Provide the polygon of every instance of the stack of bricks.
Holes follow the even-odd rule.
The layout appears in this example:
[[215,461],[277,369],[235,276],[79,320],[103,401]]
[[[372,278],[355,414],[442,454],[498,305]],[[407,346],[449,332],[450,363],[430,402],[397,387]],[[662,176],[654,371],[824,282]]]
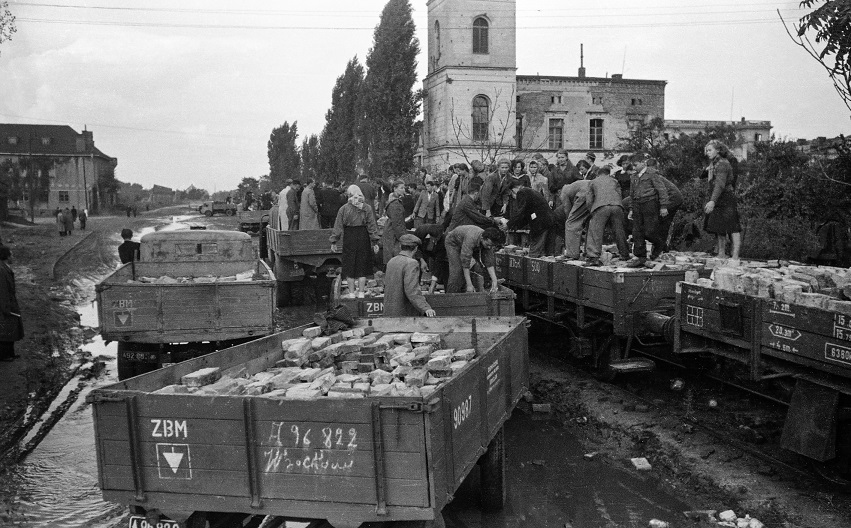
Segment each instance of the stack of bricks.
[[236,367],[223,371],[215,367],[208,367],[183,376],[180,384],[170,385],[156,391],[161,394],[222,395],[244,395],[293,400],[362,398],[380,396],[428,397],[443,383],[462,372],[478,356],[474,349],[460,349],[444,348],[442,335],[430,333],[405,333],[381,334],[368,325],[324,336],[320,327],[312,327],[304,330],[302,337],[281,341],[282,357],[271,368],[249,375],[243,367]]

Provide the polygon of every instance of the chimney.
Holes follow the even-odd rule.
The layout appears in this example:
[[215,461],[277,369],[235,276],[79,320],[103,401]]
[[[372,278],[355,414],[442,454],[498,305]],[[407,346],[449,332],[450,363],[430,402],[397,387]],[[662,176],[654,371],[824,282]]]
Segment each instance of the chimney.
[[586,75],[586,71],[584,65],[584,44],[580,44],[580,66],[578,72],[578,77],[583,79]]
[[612,74],[611,79],[614,80],[622,80],[622,74]]
[[88,152],[92,151],[94,147],[93,137],[93,133],[85,129],[81,134],[85,147],[85,151]]

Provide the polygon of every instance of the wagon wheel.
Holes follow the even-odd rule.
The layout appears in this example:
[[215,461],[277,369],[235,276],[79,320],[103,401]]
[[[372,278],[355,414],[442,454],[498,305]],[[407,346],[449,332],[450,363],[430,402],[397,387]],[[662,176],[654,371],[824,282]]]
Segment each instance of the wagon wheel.
[[497,434],[490,443],[486,452],[480,460],[480,488],[482,509],[489,511],[494,511],[502,509],[506,499],[505,472],[505,457],[504,428],[500,428]]
[[208,210],[204,212],[204,215],[208,217],[212,217],[213,215],[213,214],[212,210]]
[[226,209],[225,213],[227,217],[228,216],[233,216],[234,212],[232,209]]

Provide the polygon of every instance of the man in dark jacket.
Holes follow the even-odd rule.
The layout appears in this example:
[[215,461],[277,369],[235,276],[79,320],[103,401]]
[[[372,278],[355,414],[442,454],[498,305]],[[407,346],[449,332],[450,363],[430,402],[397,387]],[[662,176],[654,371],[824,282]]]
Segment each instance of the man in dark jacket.
[[400,251],[400,245],[399,241],[402,235],[406,234],[404,208],[401,199],[405,192],[405,182],[401,180],[396,180],[393,184],[392,192],[389,197],[385,210],[387,217],[382,236],[383,256],[385,265]]
[[468,194],[462,198],[453,211],[450,223],[447,232],[454,230],[457,227],[463,225],[476,225],[484,229],[491,227],[498,227],[497,221],[480,212],[480,206],[478,201],[480,193],[480,189],[473,184],[468,190]]
[[332,228],[338,212],[344,203],[344,199],[341,193],[340,189],[334,187],[330,185],[323,185],[317,196],[317,200],[319,203],[320,222],[322,229]]
[[377,192],[375,187],[370,183],[368,178],[366,175],[362,175],[360,179],[356,184],[361,190],[364,197],[364,201],[368,206],[372,207],[374,211],[377,211],[376,202]]
[[578,171],[574,165],[570,161],[565,150],[561,148],[556,155],[557,162],[553,170],[549,172],[549,190],[554,202],[552,208],[557,209],[560,205],[560,194],[564,186],[580,179]]
[[118,252],[121,263],[124,264],[134,261],[138,261],[140,258],[140,243],[132,241],[133,231],[127,227],[121,230],[121,236],[124,241],[118,248]]
[[659,219],[668,215],[669,200],[667,190],[655,166],[649,166],[638,164],[636,173],[631,177],[630,192],[630,203],[631,211],[628,217],[633,220],[633,254],[637,257],[626,266],[631,267],[642,267],[646,261],[646,239],[653,243],[653,252],[650,257],[651,261],[661,254],[664,244],[660,238]]
[[529,227],[529,256],[533,258],[543,256],[547,251],[550,232],[554,225],[555,219],[548,203],[541,193],[524,186],[519,179],[512,179],[509,184],[509,189],[515,201],[508,224],[508,231]]
[[418,261],[414,259],[413,255],[420,243],[420,239],[410,234],[405,234],[400,237],[400,252],[387,263],[385,276],[384,305],[384,316],[389,317],[411,317],[421,316],[434,317],[436,314],[425,299],[420,289],[420,266]]
[[291,188],[286,194],[288,227],[289,230],[299,230],[299,221],[300,205],[299,194],[301,190],[301,182],[298,180],[293,180]]
[[14,273],[10,266],[12,254],[10,248],[0,244],[0,361],[12,361],[20,356],[14,351],[14,342],[23,338],[24,334],[20,307],[17,300]]

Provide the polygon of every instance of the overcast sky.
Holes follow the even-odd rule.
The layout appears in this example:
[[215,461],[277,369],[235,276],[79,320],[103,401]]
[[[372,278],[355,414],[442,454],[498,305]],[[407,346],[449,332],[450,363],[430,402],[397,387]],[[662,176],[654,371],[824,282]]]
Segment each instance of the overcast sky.
[[[211,190],[233,189],[243,177],[268,173],[266,142],[272,129],[285,121],[298,121],[300,136],[321,133],[334,82],[354,55],[364,62],[385,0],[188,1],[150,0],[10,0],[10,8],[17,17],[18,32],[0,47],[0,122],[68,124],[79,131],[87,124],[99,149],[118,159],[117,178],[149,187],[155,183],[183,189],[191,184]],[[794,2],[708,0],[599,0],[591,3],[566,0],[517,0],[517,74],[577,75],[580,43],[584,43],[587,76],[604,76],[622,72],[626,78],[667,80],[665,117],[673,119],[739,119],[770,120],[778,137],[807,138],[851,133],[851,119],[823,69],[789,40],[775,10],[792,22],[804,14]],[[426,69],[426,0],[411,0],[421,46],[418,88]]]

